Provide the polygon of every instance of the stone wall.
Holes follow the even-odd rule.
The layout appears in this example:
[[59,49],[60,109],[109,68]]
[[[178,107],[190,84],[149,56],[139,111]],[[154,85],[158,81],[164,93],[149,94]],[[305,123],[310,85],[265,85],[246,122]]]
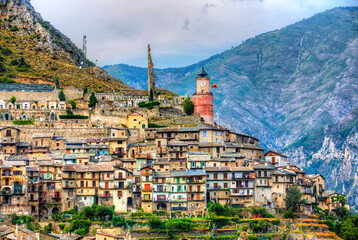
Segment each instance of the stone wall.
[[20,137],[21,141],[31,141],[32,139],[32,135],[35,133],[54,133],[56,137],[57,136],[62,136],[66,138],[92,138],[108,136],[108,129],[106,128],[48,128],[41,128],[29,127],[19,126],[17,127],[21,130]]
[[56,91],[54,92],[0,92],[0,100],[8,101],[12,96],[15,96],[18,101],[51,101],[58,100],[58,92]]

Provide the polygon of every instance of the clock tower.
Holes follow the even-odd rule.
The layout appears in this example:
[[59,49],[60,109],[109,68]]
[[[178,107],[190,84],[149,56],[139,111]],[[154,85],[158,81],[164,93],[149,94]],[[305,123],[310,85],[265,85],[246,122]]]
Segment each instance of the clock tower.
[[194,111],[194,115],[200,115],[201,118],[203,118],[205,123],[208,124],[213,125],[214,123],[213,102],[213,94],[210,90],[210,77],[208,77],[208,75],[205,71],[203,67],[201,71],[196,79],[197,83],[197,92],[193,94]]

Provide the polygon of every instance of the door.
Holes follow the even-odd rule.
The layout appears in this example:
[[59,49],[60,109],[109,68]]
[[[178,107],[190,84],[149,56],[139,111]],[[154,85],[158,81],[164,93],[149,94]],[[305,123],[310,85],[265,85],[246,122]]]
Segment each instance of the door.
[[105,188],[108,189],[109,187],[109,183],[107,182],[105,182]]

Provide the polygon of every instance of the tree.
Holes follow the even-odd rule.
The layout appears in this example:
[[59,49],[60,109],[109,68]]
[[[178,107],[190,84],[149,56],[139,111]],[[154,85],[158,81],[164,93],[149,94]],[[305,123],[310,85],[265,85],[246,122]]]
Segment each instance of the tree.
[[88,92],[88,90],[86,86],[83,90],[83,98]]
[[88,106],[92,108],[94,108],[98,102],[98,101],[94,93],[95,92],[91,92],[90,99],[89,97],[89,102]]
[[189,96],[185,99],[185,100],[183,104],[183,108],[185,113],[188,115],[192,115],[194,111],[194,105]]
[[68,103],[71,105],[72,109],[76,109],[76,104],[75,100],[71,100],[73,99],[69,100],[68,99]]
[[288,218],[292,219],[294,216],[294,214],[292,210],[293,209],[290,209],[284,212],[284,218],[286,219],[290,219]]
[[65,95],[62,89],[61,90],[59,93],[59,97],[60,101],[65,101],[66,99]]
[[294,212],[298,211],[300,207],[301,203],[302,205],[304,201],[302,198],[303,194],[302,193],[298,188],[298,186],[294,186],[286,192],[286,196],[284,200],[286,204],[286,208],[289,209],[290,209]]
[[57,76],[55,79],[55,85],[58,90],[60,87],[59,79]]
[[15,103],[17,100],[15,96],[12,96],[9,101],[10,103],[15,104]]
[[347,240],[353,240],[358,239],[358,214],[356,214],[349,217],[342,223],[341,230],[341,237],[342,237]]

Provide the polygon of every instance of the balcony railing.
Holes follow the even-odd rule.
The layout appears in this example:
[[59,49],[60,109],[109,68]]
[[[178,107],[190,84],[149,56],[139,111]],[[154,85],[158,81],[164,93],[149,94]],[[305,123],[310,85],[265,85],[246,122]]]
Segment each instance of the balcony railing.
[[156,197],[155,196],[154,201],[166,202],[170,200],[168,198],[164,196],[165,197],[158,197],[160,196]]
[[172,211],[188,211],[188,208],[186,207],[179,206],[181,207],[172,207]]
[[174,202],[183,202],[187,201],[187,198],[172,198],[171,201]]

